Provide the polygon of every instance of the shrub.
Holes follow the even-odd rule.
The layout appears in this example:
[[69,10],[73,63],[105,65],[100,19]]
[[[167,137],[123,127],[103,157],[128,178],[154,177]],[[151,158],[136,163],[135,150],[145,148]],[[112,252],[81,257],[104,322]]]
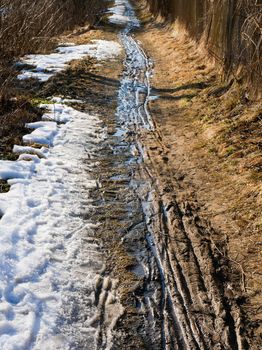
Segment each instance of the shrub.
[[4,0],[0,0],[0,56],[2,60],[45,49],[51,37],[71,28],[77,24],[82,24],[87,20],[92,23],[95,20],[101,6],[102,1],[94,0]]

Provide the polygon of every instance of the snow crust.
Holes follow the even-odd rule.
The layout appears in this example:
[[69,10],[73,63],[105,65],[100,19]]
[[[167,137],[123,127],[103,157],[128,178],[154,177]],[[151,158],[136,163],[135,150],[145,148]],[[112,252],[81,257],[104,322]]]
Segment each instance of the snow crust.
[[48,149],[45,147],[41,147],[40,149],[28,146],[21,146],[15,145],[13,148],[13,153],[19,154],[24,156],[27,155],[31,155],[31,156],[35,155],[39,157],[40,158],[45,158],[47,157]]
[[5,180],[15,178],[27,178],[31,175],[34,170],[34,164],[23,161],[16,162],[10,161],[6,161],[0,160],[0,179]]
[[[53,147],[14,146],[14,152],[19,153],[21,161],[0,161],[0,179],[7,179],[11,187],[9,192],[0,194],[0,270],[0,349],[14,350],[72,349],[76,347],[79,332],[84,333],[90,344],[90,349],[95,348],[95,330],[89,321],[96,316],[93,306],[96,277],[100,271],[103,259],[95,238],[95,226],[85,219],[92,208],[89,191],[98,185],[91,175],[94,165],[92,159],[97,151],[97,147],[105,135],[97,116],[82,113],[64,104],[62,100],[56,99],[59,103],[44,106],[50,110],[45,115],[49,121],[27,124],[34,131],[23,138],[27,142],[39,142],[43,145],[53,145]],[[81,309],[90,316],[87,320],[81,317]],[[57,125],[56,121],[66,120],[66,123]],[[87,303],[80,307],[78,303]]]
[[29,69],[25,69],[16,77],[21,80],[32,78],[34,78],[44,82],[46,81],[55,74],[62,71],[66,69],[71,61],[74,60],[80,59],[86,56],[94,57],[98,60],[102,60],[111,59],[119,55],[122,51],[122,47],[118,43],[114,41],[100,40],[92,40],[92,44],[76,45],[69,45],[61,46],[57,48],[56,52],[46,55],[36,54],[38,55],[29,55],[25,57],[21,60],[20,64],[26,64],[31,65],[35,68]]
[[56,122],[46,121],[42,121],[44,122],[27,123],[25,126],[30,129],[35,129],[32,133],[27,135],[23,136],[23,140],[25,143],[29,143],[31,144],[36,143],[51,146],[55,135],[57,134],[58,130],[57,124]]

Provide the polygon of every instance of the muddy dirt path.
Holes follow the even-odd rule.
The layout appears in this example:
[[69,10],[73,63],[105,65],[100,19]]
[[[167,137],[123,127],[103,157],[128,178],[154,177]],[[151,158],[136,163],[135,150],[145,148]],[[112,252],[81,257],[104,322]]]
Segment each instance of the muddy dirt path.
[[[120,234],[122,247],[128,255],[128,261],[121,261],[122,267],[119,271],[113,268],[111,272],[119,282],[126,278],[125,289],[120,283],[118,289],[124,310],[114,329],[114,348],[184,349],[246,349],[248,345],[244,337],[240,310],[231,290],[227,269],[230,268],[223,245],[218,246],[212,241],[213,230],[209,223],[199,216],[196,203],[189,203],[186,198],[177,198],[177,193],[181,192],[177,183],[170,178],[171,173],[165,162],[158,162],[165,159],[166,148],[163,144],[160,133],[155,128],[147,103],[155,97],[150,95],[150,76],[152,72],[152,64],[139,43],[134,38],[132,32],[139,27],[134,11],[128,1],[123,1],[120,5],[125,7],[123,15],[128,18],[126,25],[120,35],[126,54],[118,101],[117,117],[113,138],[110,142],[110,165],[106,164],[104,168],[111,177],[102,182],[102,196],[106,207],[100,207],[102,211],[107,212],[107,222],[116,221],[113,230]],[[105,331],[100,336],[100,349],[106,348]],[[130,272],[136,276],[129,276]],[[125,277],[119,273],[126,273]]]
[[[120,43],[124,53],[103,58],[101,63],[96,56],[74,56],[76,60],[42,85],[39,97],[45,99],[48,119],[38,123],[45,133],[52,127],[58,135],[53,138],[48,150],[35,144],[26,155],[27,159],[36,161],[36,168],[28,179],[30,196],[27,202],[28,216],[35,226],[34,236],[31,227],[22,228],[28,244],[28,260],[37,261],[29,255],[43,250],[43,235],[50,232],[45,241],[50,252],[44,255],[44,268],[32,265],[34,274],[17,277],[13,271],[9,275],[12,284],[6,288],[6,303],[21,317],[25,317],[28,308],[34,308],[35,323],[22,348],[87,349],[142,349],[163,350],[246,349],[250,346],[245,336],[238,296],[232,293],[229,270],[233,271],[236,266],[227,257],[225,246],[213,242],[215,233],[209,222],[199,215],[197,202],[188,199],[168,164],[167,148],[150,112],[150,101],[156,98],[152,93],[150,78],[153,73],[153,63],[136,37],[136,32],[143,29],[130,2],[126,0],[117,0],[109,10],[106,23],[90,35],[92,39],[111,40],[99,42],[102,54],[114,52]],[[16,340],[6,327],[9,338],[3,338],[3,344],[13,345]],[[73,39],[81,43],[90,40],[88,33]],[[38,293],[48,281],[49,297]],[[75,46],[66,46],[62,51],[75,51]],[[31,199],[39,188],[38,201]],[[43,203],[52,203],[52,208],[48,205],[38,212]],[[46,178],[51,190],[45,194]],[[41,151],[42,161],[34,154]],[[14,294],[22,285],[23,293]],[[8,263],[15,261],[7,253]],[[30,216],[36,211],[37,222]],[[49,326],[42,326],[47,318]],[[89,52],[97,49],[88,47]],[[27,301],[28,294],[33,298]],[[32,287],[36,292],[32,296]]]

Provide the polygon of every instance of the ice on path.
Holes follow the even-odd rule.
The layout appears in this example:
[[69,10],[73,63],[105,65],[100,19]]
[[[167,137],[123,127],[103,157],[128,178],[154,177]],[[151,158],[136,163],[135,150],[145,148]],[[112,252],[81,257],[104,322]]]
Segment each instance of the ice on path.
[[109,18],[108,18],[110,23],[122,26],[128,29],[129,27],[130,26],[134,28],[136,27],[140,27],[140,22],[137,18],[134,13],[134,10],[132,6],[129,1],[123,0],[115,0],[114,5],[108,9]]
[[129,21],[129,17],[125,15],[126,9],[126,1],[122,0],[115,0],[115,2],[114,6],[110,7],[108,13],[110,14],[109,18],[109,22],[115,24],[122,25],[126,25]]
[[[97,150],[97,146],[105,136],[98,117],[79,112],[61,102],[54,106],[50,105],[45,117],[51,121],[28,124],[34,131],[25,137],[26,141],[39,141],[43,144],[53,144],[52,148],[33,149],[29,146],[15,146],[14,150],[23,159],[32,156],[31,161],[0,161],[0,178],[7,179],[11,186],[10,192],[0,194],[0,260],[0,349],[8,350],[47,349],[72,349],[80,336],[79,332],[83,331],[90,344],[90,349],[95,348],[95,330],[88,322],[94,315],[95,311],[92,306],[94,285],[103,260],[95,239],[95,230],[91,223],[84,218],[91,209],[89,190],[97,186],[91,175],[93,167],[90,158]],[[85,320],[78,310],[84,310],[89,317]],[[67,124],[57,125],[55,121],[67,120]]]

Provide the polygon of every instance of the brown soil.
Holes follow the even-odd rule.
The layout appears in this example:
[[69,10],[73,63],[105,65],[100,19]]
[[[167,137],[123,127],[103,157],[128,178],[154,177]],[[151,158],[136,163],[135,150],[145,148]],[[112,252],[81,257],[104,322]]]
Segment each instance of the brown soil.
[[[147,156],[159,177],[158,181],[162,187],[171,183],[178,197],[184,198],[198,208],[199,215],[209,221],[214,230],[212,240],[218,254],[228,255],[224,263],[230,267],[228,284],[239,301],[244,312],[245,325],[253,344],[253,349],[258,349],[260,344],[262,311],[261,306],[262,271],[261,266],[262,195],[261,186],[262,171],[261,136],[262,109],[260,101],[250,101],[238,82],[221,83],[219,72],[207,59],[205,53],[185,35],[179,35],[171,28],[158,23],[146,24],[146,29],[136,35],[154,62],[154,75],[152,79],[152,93],[159,98],[151,102],[151,112],[157,128],[156,136],[144,135],[143,142],[147,151]],[[144,23],[150,19],[141,14]],[[222,242],[224,251],[220,251],[218,247]]]

